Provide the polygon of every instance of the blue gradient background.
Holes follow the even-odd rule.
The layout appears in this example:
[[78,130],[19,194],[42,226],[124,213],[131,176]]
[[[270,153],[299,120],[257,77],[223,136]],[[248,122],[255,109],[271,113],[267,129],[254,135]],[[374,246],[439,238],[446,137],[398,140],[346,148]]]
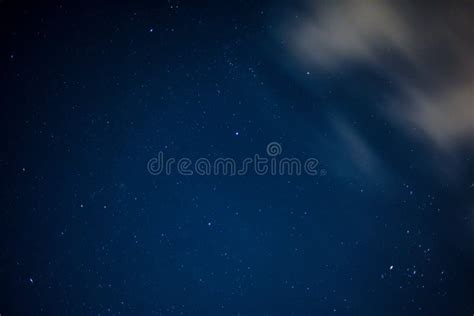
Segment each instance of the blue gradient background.
[[[279,36],[284,17],[306,9],[303,3],[270,1],[154,2],[45,2],[5,1],[0,4],[1,43],[0,48],[2,150],[0,160],[2,187],[0,269],[0,315],[469,315],[474,314],[473,187],[474,168],[471,144],[456,149],[456,161],[438,159],[441,154],[373,108],[400,92],[387,69],[356,62],[334,70],[302,65],[286,48]],[[161,150],[169,157],[209,158],[232,157],[239,160],[257,153],[263,155],[268,142],[279,141],[286,156],[302,158],[317,157],[327,176],[278,177],[249,175],[242,177],[150,176],[145,163]],[[377,159],[361,155],[371,172],[362,169],[347,143],[347,136],[362,140]],[[389,60],[395,72],[404,70],[406,62],[395,57]],[[413,8],[414,16],[430,5]],[[342,125],[352,127],[341,137]],[[342,118],[343,125],[332,124]]]

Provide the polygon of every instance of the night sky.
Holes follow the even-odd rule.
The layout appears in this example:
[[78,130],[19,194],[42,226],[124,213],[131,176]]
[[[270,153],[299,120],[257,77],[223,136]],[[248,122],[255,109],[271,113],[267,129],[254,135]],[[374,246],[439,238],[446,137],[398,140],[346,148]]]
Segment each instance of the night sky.
[[[474,5],[471,1],[372,1],[368,0],[300,1],[42,1],[0,0],[0,95],[2,148],[0,158],[1,181],[0,248],[0,315],[467,315],[474,315]],[[267,145],[276,141],[282,148],[281,157],[318,159],[318,174],[183,175],[178,173],[151,175],[147,163],[163,151],[165,158],[214,159],[225,157],[241,161],[256,154],[268,158]]]

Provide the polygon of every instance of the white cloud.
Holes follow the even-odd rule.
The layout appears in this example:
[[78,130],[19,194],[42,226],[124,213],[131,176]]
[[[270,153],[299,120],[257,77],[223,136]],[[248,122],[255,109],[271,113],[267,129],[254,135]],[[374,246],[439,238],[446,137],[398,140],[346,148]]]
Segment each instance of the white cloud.
[[[330,71],[353,62],[363,63],[383,69],[400,88],[401,93],[393,98],[390,103],[389,117],[406,128],[419,130],[425,139],[437,149],[448,153],[454,151],[458,145],[474,144],[474,53],[473,30],[474,11],[457,7],[425,8],[420,9],[401,2],[361,0],[350,0],[346,1],[330,1],[312,5],[313,10],[309,15],[289,22],[283,34],[288,44],[288,48],[302,64],[313,65]],[[393,57],[400,58],[408,66],[402,70],[394,69]]]
[[378,49],[394,49],[407,50],[411,45],[411,41],[402,18],[391,6],[389,2],[379,1],[354,1],[337,1],[327,2],[325,6],[313,6],[314,10],[310,16],[304,17],[288,28],[287,36],[289,40],[289,48],[300,58],[305,62],[312,62],[324,67],[336,67],[347,61],[363,61],[373,63],[378,63]]

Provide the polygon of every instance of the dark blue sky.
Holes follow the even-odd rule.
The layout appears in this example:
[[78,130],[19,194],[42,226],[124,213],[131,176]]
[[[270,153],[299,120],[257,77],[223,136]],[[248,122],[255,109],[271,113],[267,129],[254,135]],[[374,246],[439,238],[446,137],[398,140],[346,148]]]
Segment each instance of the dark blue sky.
[[[197,3],[186,1],[91,2],[30,2],[0,0],[1,125],[4,144],[0,159],[2,181],[0,271],[0,315],[472,315],[474,311],[474,169],[473,158],[474,114],[472,92],[471,4],[415,4],[357,1],[324,2],[264,1],[213,1]],[[316,176],[304,175],[183,176],[176,173],[153,176],[147,172],[147,162],[161,151],[167,157],[195,159],[229,157],[239,161],[257,154],[265,156],[268,143],[279,142],[284,157],[317,158],[321,172]]]

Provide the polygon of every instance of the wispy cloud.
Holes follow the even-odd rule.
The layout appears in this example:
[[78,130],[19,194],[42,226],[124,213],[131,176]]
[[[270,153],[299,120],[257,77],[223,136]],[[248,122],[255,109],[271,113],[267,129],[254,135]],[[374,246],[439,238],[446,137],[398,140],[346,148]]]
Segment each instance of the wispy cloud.
[[[389,103],[387,115],[401,127],[411,131],[413,136],[420,136],[436,149],[448,153],[453,153],[458,146],[474,144],[474,41],[474,3],[434,4],[420,8],[416,5],[405,2],[358,0],[341,1],[311,2],[311,12],[289,23],[283,33],[290,51],[301,63],[323,68],[329,71],[343,67],[349,63],[363,63],[384,70],[397,85],[398,93]],[[402,70],[394,67],[394,60],[402,60],[405,66]]]

